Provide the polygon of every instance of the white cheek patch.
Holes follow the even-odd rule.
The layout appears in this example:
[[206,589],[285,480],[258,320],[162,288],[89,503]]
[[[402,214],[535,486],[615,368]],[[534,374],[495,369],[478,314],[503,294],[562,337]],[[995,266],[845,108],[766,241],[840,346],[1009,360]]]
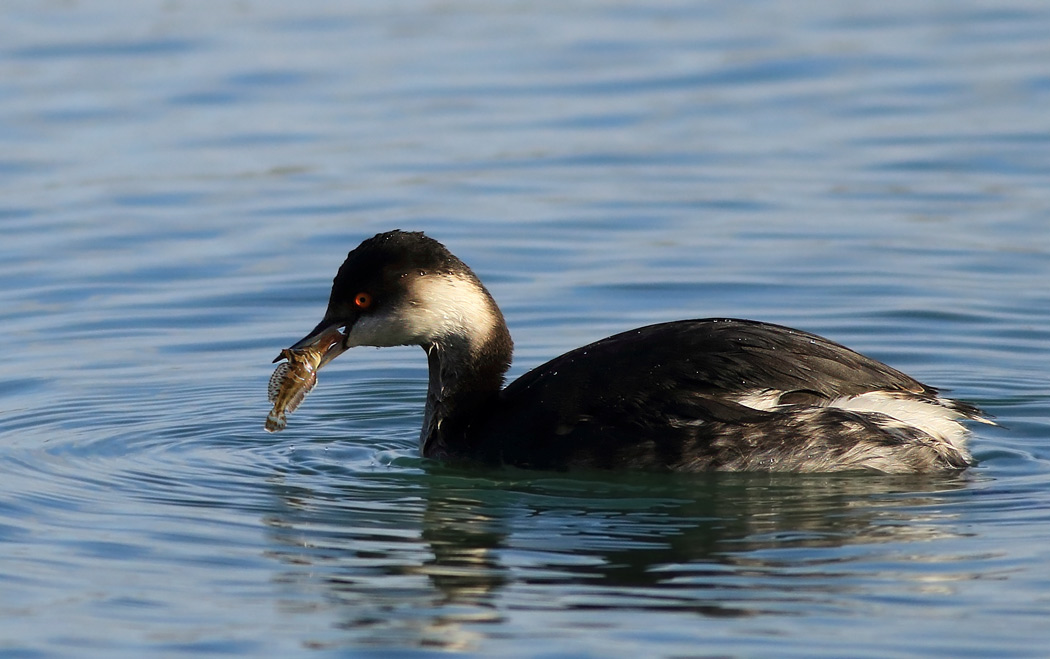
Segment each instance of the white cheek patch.
[[469,337],[472,347],[480,346],[488,340],[497,323],[497,318],[491,299],[477,282],[466,278],[450,276],[431,276],[417,279],[410,292],[410,304],[414,305],[412,314],[417,333],[430,337]]
[[478,283],[470,279],[452,276],[423,276],[411,281],[403,304],[396,308],[380,310],[362,315],[351,329],[346,340],[346,346],[378,346],[417,345],[458,338],[467,342],[472,349],[479,347],[488,340],[498,321],[491,300]]

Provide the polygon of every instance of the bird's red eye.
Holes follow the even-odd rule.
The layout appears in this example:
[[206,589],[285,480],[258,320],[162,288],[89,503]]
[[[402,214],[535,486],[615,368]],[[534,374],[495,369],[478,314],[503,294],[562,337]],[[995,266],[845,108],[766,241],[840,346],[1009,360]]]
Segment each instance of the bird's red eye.
[[359,309],[368,309],[371,305],[373,301],[372,296],[366,292],[359,292],[354,298],[354,305]]

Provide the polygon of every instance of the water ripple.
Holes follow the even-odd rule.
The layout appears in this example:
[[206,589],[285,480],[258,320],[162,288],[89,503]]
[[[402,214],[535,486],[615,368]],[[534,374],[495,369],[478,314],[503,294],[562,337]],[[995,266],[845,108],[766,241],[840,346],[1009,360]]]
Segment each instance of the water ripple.
[[[269,1],[231,6],[104,1],[11,9],[11,33],[0,51],[0,187],[0,313],[5,351],[0,381],[1,632],[8,653],[27,656],[270,655],[452,652],[485,656],[593,655],[608,656],[747,655],[1030,654],[1045,653],[1050,397],[1047,393],[1048,294],[1046,67],[1050,13],[1042,3],[889,3],[845,9],[832,3],[560,3],[480,8],[469,2],[299,6]],[[445,466],[418,457],[427,365],[420,349],[355,350],[331,366],[282,434],[262,430],[271,358],[318,322],[335,268],[359,239],[391,227],[428,230],[474,267],[506,311],[518,348],[514,376],[566,350],[632,326],[684,317],[753,317],[802,327],[846,343],[990,410],[1001,426],[975,429],[977,467],[961,475],[912,478],[740,474],[682,475],[529,472]]]

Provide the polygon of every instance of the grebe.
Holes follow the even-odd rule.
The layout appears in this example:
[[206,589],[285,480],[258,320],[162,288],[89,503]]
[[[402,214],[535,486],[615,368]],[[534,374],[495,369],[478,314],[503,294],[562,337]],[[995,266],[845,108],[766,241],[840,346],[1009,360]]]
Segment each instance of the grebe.
[[420,345],[428,355],[429,383],[420,442],[424,457],[543,469],[587,468],[686,471],[823,471],[868,470],[893,474],[961,470],[972,464],[963,419],[990,423],[975,406],[939,396],[937,391],[892,368],[822,337],[777,325],[738,319],[681,320],[623,332],[564,354],[530,371],[503,389],[504,376],[511,363],[513,342],[499,307],[473,271],[438,242],[421,233],[396,230],[375,235],[350,252],[336,275],[324,319],[289,351],[319,351],[319,369],[352,346]]

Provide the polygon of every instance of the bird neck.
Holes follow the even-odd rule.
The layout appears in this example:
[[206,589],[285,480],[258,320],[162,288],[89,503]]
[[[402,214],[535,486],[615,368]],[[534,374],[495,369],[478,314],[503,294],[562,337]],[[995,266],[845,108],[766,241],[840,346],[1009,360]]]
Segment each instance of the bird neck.
[[429,381],[421,441],[422,454],[426,457],[444,458],[471,454],[474,442],[473,433],[492,411],[500,392],[512,355],[512,341],[501,314],[495,327],[491,328],[484,340],[478,343],[477,337],[454,336],[423,345],[428,357]]

